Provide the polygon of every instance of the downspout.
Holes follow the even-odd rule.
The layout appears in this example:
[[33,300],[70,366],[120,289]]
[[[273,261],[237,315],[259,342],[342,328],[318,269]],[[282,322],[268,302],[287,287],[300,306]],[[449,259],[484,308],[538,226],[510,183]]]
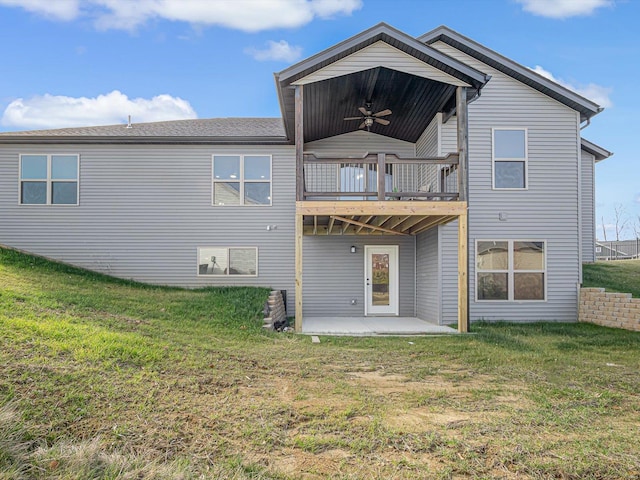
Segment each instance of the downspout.
[[[577,203],[578,253],[578,273],[579,275],[577,287],[577,297],[576,314],[579,312],[580,303],[580,290],[583,280],[583,268],[582,270],[583,255],[582,208],[582,158],[581,135],[580,131],[589,125],[589,119],[584,127],[580,127],[580,114],[576,112],[578,126],[576,143],[577,151]],[[579,318],[576,315],[576,320]]]
[[[414,235],[414,259],[413,263],[414,269],[414,317],[418,317],[418,313],[417,306],[418,302],[417,298],[418,292],[418,275],[417,270],[418,272],[417,257],[417,235]],[[414,144],[414,156],[418,157],[417,152],[416,144]]]
[[[589,126],[591,122],[591,116],[589,116],[588,118],[587,116],[586,123],[579,129],[581,130]],[[592,116],[601,113],[603,110],[604,112],[604,107],[598,107],[594,115],[593,113]],[[579,123],[581,123],[580,119],[579,118]]]
[[414,267],[414,317],[418,317],[417,304],[418,287],[417,285],[418,277],[417,272],[418,268],[417,263],[417,235],[413,235],[414,241],[414,259],[413,263]]
[[586,122],[582,127],[581,125],[580,130],[582,130],[590,125],[591,121],[590,118],[587,118]]

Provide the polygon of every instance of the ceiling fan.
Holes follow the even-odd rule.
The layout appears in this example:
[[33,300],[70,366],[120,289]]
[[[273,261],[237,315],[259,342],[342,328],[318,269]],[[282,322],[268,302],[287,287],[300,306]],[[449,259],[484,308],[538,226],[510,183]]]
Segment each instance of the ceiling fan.
[[358,128],[361,129],[366,127],[369,132],[371,127],[374,123],[378,123],[385,126],[390,124],[390,121],[386,119],[380,118],[381,117],[387,116],[392,114],[392,111],[388,109],[383,110],[376,113],[372,112],[372,102],[366,102],[364,107],[359,107],[358,109],[362,114],[362,116],[356,117],[348,117],[344,118],[345,121],[358,120],[362,121]]

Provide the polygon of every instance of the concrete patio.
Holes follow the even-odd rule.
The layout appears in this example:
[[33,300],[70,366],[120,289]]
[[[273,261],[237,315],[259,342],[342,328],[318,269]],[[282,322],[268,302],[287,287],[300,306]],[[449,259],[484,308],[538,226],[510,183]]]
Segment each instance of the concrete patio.
[[448,326],[438,325],[413,317],[383,317],[304,317],[302,327],[302,334],[311,335],[373,336],[412,335],[429,335],[458,334],[457,330]]

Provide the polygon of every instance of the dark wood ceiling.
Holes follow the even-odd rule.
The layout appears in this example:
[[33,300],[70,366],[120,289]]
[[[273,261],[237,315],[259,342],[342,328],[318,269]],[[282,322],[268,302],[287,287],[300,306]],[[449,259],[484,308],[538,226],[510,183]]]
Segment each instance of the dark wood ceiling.
[[308,142],[357,130],[362,122],[357,120],[345,121],[345,117],[362,116],[357,107],[365,106],[365,102],[371,102],[373,113],[390,108],[393,114],[383,117],[392,123],[386,126],[376,123],[371,128],[371,132],[415,143],[437,112],[442,110],[455,94],[455,86],[450,85],[383,67],[380,67],[304,85],[304,139]]
[[[413,142],[417,140],[436,112],[450,110],[455,104],[455,87],[445,84],[380,66],[330,79],[304,85],[305,141],[311,141],[357,130],[361,121],[344,122],[343,117],[357,116],[359,107],[371,100],[373,112],[391,108],[393,114],[387,118],[392,122],[389,126],[376,125],[371,129],[375,133]],[[467,90],[467,102],[475,97],[491,77],[385,24],[381,23],[280,72],[275,77],[287,139],[293,143],[295,139],[295,88],[296,82],[377,42],[381,41],[398,50],[471,86]]]

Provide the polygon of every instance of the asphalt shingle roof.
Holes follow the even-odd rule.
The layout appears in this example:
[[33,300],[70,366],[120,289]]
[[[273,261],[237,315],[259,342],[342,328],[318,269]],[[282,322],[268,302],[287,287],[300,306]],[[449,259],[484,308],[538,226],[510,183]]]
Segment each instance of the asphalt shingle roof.
[[141,123],[133,123],[130,129],[126,124],[55,129],[47,130],[37,130],[14,132],[0,132],[0,142],[4,139],[24,138],[25,140],[39,138],[59,139],[66,138],[129,138],[133,141],[145,139],[161,138],[165,139],[178,138],[186,140],[193,139],[229,139],[256,139],[265,138],[282,141],[286,140],[282,119],[278,118],[214,118],[210,119],[198,119]]

